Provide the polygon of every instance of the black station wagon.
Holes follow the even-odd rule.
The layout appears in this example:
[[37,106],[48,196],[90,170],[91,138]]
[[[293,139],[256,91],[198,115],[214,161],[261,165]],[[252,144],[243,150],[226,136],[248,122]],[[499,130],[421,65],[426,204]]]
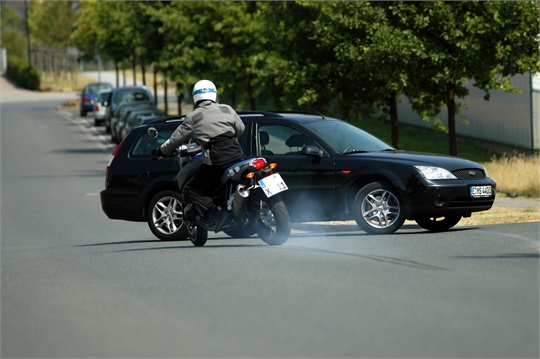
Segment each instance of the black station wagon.
[[[286,205],[292,221],[321,221],[354,219],[361,229],[372,234],[392,233],[401,228],[405,220],[413,220],[428,231],[445,231],[456,225],[464,217],[469,217],[472,213],[491,209],[495,199],[495,183],[479,163],[455,157],[400,151],[362,130],[343,121],[316,114],[276,112],[238,112],[247,128],[239,139],[246,158],[260,156],[278,164],[277,169],[290,189],[280,194]],[[134,221],[151,221],[151,203],[161,204],[155,197],[170,191],[178,191],[175,179],[179,167],[176,158],[165,158],[158,161],[150,159],[150,151],[165,141],[180,123],[182,117],[167,117],[133,129],[115,150],[107,168],[105,188],[101,193],[102,209],[109,218]],[[155,127],[163,138],[152,139],[146,134],[149,126]]]

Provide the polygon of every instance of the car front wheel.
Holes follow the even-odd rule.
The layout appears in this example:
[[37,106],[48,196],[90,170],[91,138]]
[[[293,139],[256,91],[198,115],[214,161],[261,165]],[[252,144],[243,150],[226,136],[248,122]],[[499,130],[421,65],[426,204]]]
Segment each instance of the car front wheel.
[[416,218],[415,220],[418,225],[427,230],[433,232],[439,232],[446,231],[454,226],[461,220],[462,216],[458,215],[450,215],[443,217],[426,217]]
[[392,187],[388,184],[384,182],[373,182],[361,188],[356,195],[354,201],[354,215],[356,222],[361,229],[370,234],[389,234],[398,230],[403,224],[405,220],[405,213],[402,203]]
[[153,197],[149,204],[147,212],[147,222],[149,227],[153,234],[161,240],[168,241],[173,241],[188,240],[188,232],[183,217],[183,207],[180,193],[172,191],[162,191]]

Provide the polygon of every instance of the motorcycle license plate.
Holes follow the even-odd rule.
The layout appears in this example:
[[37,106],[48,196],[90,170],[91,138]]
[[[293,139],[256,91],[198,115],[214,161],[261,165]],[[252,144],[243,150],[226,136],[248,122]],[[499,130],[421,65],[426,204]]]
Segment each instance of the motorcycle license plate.
[[472,198],[483,197],[490,197],[492,194],[492,187],[490,186],[471,186],[470,189],[470,195]]
[[270,197],[280,192],[287,190],[288,188],[285,182],[280,175],[281,174],[276,173],[262,179],[258,181],[258,182],[266,196]]

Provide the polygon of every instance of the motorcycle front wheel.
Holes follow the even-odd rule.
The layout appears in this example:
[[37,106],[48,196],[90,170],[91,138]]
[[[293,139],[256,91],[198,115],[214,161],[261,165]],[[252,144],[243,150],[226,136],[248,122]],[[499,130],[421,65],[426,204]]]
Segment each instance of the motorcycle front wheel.
[[255,226],[256,233],[264,242],[270,245],[280,245],[284,243],[288,240],[290,233],[290,219],[287,208],[281,198],[277,195],[267,198],[262,191],[252,191],[248,203],[248,213]]
[[197,247],[201,247],[205,245],[207,241],[208,235],[208,230],[205,228],[197,224],[193,224],[189,223],[188,225],[187,223],[187,229],[189,236],[190,239],[193,245]]

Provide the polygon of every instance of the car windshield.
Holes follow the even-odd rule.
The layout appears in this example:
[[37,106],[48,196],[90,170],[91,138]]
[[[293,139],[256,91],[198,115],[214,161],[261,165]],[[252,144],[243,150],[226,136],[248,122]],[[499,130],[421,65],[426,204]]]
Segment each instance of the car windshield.
[[344,154],[350,153],[386,151],[395,149],[381,140],[370,134],[350,124],[340,120],[334,119],[328,119],[324,121],[318,121],[306,123],[305,127],[316,133],[338,152]]

